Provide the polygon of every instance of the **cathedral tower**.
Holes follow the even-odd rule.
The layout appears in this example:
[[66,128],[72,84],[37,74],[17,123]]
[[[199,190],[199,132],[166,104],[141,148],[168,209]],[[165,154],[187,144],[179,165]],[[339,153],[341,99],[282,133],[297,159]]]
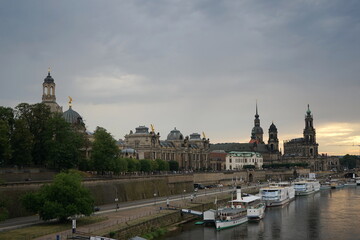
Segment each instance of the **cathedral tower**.
[[270,152],[279,151],[279,143],[278,136],[277,138],[278,132],[276,127],[273,122],[270,126],[269,131],[269,136],[268,145]]
[[50,74],[50,70],[49,68],[47,77],[44,80],[43,84],[43,88],[42,103],[50,107],[51,112],[55,112],[62,113],[62,108],[56,103],[56,99],[55,90],[56,85],[53,78],[52,78]]
[[311,157],[316,157],[318,153],[318,145],[316,142],[316,134],[315,129],[313,126],[313,116],[309,107],[309,104],[306,112],[305,119],[305,127],[303,132],[304,140],[305,143],[308,147],[307,152],[304,154]]
[[257,143],[264,143],[263,140],[263,130],[260,126],[260,119],[259,119],[257,103],[256,104],[256,112],[254,122],[254,126],[251,133],[251,138],[250,143],[256,142]]

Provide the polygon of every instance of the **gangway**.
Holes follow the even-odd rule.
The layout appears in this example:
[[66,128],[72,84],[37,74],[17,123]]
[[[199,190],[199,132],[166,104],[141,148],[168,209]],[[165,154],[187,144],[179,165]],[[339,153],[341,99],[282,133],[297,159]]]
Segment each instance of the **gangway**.
[[190,214],[198,216],[203,216],[203,212],[198,211],[189,209],[182,209],[181,212],[184,213]]

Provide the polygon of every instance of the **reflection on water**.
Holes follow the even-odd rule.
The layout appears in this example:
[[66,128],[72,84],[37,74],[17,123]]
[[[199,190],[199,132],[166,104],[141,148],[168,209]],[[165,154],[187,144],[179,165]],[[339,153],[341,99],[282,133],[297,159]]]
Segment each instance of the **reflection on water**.
[[217,231],[212,227],[197,226],[192,223],[186,224],[177,232],[172,233],[163,240],[175,240],[186,239],[201,240],[248,239],[280,239],[287,240],[308,239],[335,240],[360,239],[360,187],[355,186],[341,189],[324,190],[309,196],[296,197],[296,200],[283,207],[271,208],[267,209],[265,218],[258,223],[247,223],[233,228]]

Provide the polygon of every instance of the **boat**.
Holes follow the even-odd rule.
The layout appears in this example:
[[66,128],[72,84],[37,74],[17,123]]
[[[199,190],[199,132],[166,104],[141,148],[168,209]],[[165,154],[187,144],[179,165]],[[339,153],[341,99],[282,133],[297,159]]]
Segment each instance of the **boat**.
[[[223,207],[225,208],[220,208],[217,210],[217,214],[215,220],[215,226],[216,230],[220,230],[226,228],[234,227],[248,221],[248,216],[247,214],[248,212],[246,207],[249,206],[247,202],[245,202],[241,194],[241,187],[237,187],[236,192],[236,200],[232,200],[228,203],[231,203],[231,206]],[[233,198],[232,192],[231,194],[231,198]],[[255,202],[255,198],[254,201],[248,201],[256,203]],[[246,199],[250,200],[249,198]]]
[[243,208],[232,208],[226,207],[224,208],[218,209],[218,214],[215,222],[215,226],[217,230],[221,230],[227,228],[233,227],[239,225],[248,221],[247,214],[247,209]]
[[242,194],[241,192],[241,188],[237,186],[237,190],[236,192],[237,196],[236,199],[231,201],[232,205],[236,208],[243,208],[247,209],[247,214],[248,220],[253,221],[257,221],[261,220],[264,216],[265,214],[266,204],[261,201],[261,197],[255,195],[247,194]]
[[320,190],[331,189],[331,187],[330,182],[324,182],[320,184]]
[[337,179],[333,179],[330,181],[330,185],[332,189],[340,188],[344,187],[344,183],[340,181]]
[[360,186],[360,177],[356,177],[355,179],[357,187],[358,186]]
[[297,196],[308,195],[319,191],[321,186],[320,185],[319,181],[317,181],[313,179],[308,179],[304,180],[301,180],[294,182],[295,195]]
[[289,202],[295,198],[295,191],[294,187],[291,183],[287,182],[282,182],[278,183],[272,183],[267,187],[261,188],[260,191],[260,196],[262,201],[265,202],[267,207],[281,206]]

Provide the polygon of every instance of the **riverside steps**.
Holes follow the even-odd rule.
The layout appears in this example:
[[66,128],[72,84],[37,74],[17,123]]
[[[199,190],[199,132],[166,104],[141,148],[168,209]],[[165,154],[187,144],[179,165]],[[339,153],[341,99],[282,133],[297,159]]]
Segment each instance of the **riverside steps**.
[[[142,207],[135,206],[131,208],[119,209],[115,209],[111,212],[100,213],[99,215],[107,217],[107,220],[89,225],[79,227],[77,231],[90,236],[100,236],[109,237],[117,239],[126,240],[137,235],[139,236],[153,231],[160,228],[174,227],[178,224],[193,220],[197,218],[196,216],[181,213],[181,209],[184,208],[202,212],[216,207],[214,202],[216,198],[218,204],[225,203],[230,200],[230,193],[234,188],[224,187],[205,191],[203,190],[197,193],[195,198],[191,198],[194,193],[174,196],[168,207],[166,199],[146,204],[138,204]],[[61,239],[71,239],[72,234],[71,229],[64,231],[36,238],[38,240],[49,240],[56,239],[56,236],[60,236]],[[260,185],[242,186],[243,190],[248,193],[257,193],[259,189]]]

